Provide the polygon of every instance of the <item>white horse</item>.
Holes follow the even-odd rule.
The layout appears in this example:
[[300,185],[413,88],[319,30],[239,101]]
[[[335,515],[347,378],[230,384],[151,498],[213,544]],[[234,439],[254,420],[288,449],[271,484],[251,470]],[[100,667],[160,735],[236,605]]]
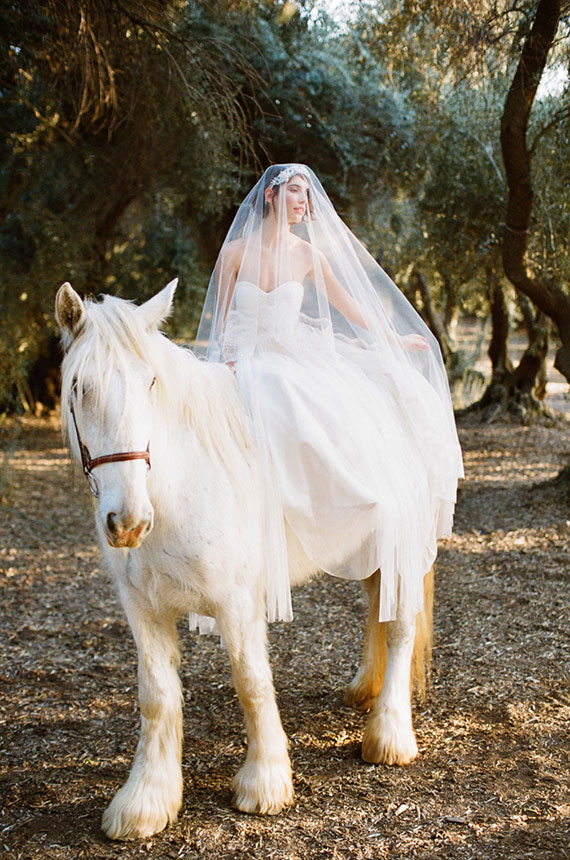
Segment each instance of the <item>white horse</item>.
[[[62,423],[74,458],[81,462],[96,494],[96,524],[103,553],[112,572],[138,649],[141,733],[130,775],[103,815],[103,830],[112,838],[149,837],[174,820],[182,803],[182,714],[176,618],[189,611],[214,618],[229,654],[235,687],[244,713],[248,740],[246,760],[233,780],[234,805],[243,812],[276,814],[294,800],[288,744],[278,713],[266,645],[265,595],[266,570],[272,559],[262,557],[262,476],[234,376],[226,366],[199,361],[191,352],[172,343],[157,330],[170,308],[177,282],[173,282],[141,307],[107,295],[102,302],[83,301],[68,283],[59,288],[55,309],[65,352],[62,368]],[[363,736],[362,755],[367,762],[404,765],[418,755],[411,715],[411,677],[423,678],[431,646],[432,577],[425,576],[425,608],[416,619],[403,605],[394,622],[378,623],[378,572],[364,582],[370,603],[362,664],[347,691],[347,703],[371,711]],[[300,584],[316,572],[291,534],[287,534],[291,583]]]

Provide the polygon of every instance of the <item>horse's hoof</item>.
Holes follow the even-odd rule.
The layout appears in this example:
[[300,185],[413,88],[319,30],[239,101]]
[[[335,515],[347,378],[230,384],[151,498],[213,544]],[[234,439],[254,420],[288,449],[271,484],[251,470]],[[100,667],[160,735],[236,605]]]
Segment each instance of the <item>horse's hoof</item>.
[[265,763],[261,765],[246,762],[234,778],[232,782],[233,796],[233,806],[244,813],[276,815],[293,802],[294,795],[291,766],[287,757],[286,762],[271,764]]
[[362,742],[362,758],[367,762],[375,764],[396,765],[406,765],[416,758],[418,750],[413,728],[395,714],[385,711],[379,715],[374,714],[370,717],[364,732]]
[[108,808],[104,811],[102,819],[102,829],[109,838],[115,840],[127,840],[139,838],[147,838],[163,830],[168,824],[176,819],[181,803],[181,797],[172,802],[169,809],[160,798],[147,795],[137,792],[132,792],[128,783],[116,794]]

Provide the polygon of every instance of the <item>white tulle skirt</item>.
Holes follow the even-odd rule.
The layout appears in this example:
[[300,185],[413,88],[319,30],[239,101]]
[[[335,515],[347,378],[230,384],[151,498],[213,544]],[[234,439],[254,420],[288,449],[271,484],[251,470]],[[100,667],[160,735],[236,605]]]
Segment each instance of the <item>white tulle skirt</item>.
[[[243,355],[236,361],[236,377],[251,419],[253,435],[266,462],[268,515],[272,522],[283,523],[283,516],[313,564],[334,576],[363,580],[380,568],[380,620],[394,619],[400,602],[418,612],[423,605],[423,578],[436,557],[438,538],[450,535],[458,477],[462,476],[461,457],[453,422],[436,392],[419,372],[402,363],[383,370],[372,350],[337,341],[335,350],[320,348],[319,335],[299,326],[294,337],[267,343],[252,355]],[[287,617],[288,578],[284,534],[276,537],[267,532],[273,558],[268,575],[268,619]]]

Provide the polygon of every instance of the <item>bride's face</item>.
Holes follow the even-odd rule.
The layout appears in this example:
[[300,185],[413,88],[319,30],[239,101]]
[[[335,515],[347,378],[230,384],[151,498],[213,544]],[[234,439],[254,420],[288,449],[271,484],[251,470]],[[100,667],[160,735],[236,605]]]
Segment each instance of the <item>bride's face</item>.
[[286,195],[286,204],[288,223],[292,224],[301,222],[307,213],[308,203],[308,183],[306,178],[300,175],[292,177],[287,184],[285,191]]

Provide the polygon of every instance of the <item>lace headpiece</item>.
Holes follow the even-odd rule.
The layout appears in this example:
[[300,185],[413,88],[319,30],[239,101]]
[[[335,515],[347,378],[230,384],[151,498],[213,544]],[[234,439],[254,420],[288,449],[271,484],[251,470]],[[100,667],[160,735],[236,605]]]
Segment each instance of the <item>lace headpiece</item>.
[[302,175],[308,179],[310,178],[307,170],[303,165],[293,164],[283,169],[269,184],[269,189],[288,181],[293,175]]

